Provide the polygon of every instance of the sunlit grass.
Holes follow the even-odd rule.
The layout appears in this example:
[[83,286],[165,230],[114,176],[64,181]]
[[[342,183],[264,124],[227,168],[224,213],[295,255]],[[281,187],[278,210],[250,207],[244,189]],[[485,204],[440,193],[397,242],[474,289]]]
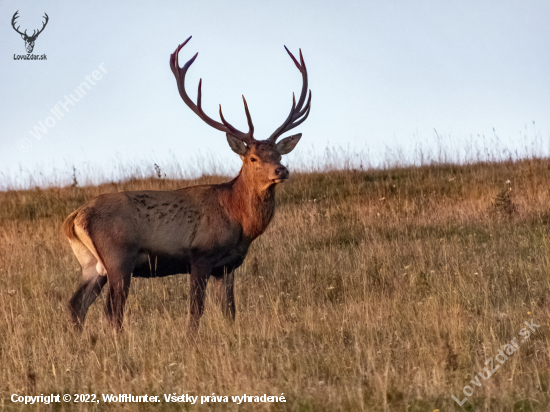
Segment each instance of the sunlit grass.
[[[533,157],[528,160],[377,168],[351,166],[339,171],[332,168],[292,174],[291,180],[278,190],[278,211],[269,229],[254,243],[236,278],[237,320],[229,325],[209,299],[196,345],[187,340],[188,276],[182,275],[159,279],[133,279],[123,333],[112,333],[103,317],[102,298],[91,307],[84,332],[76,335],[70,327],[66,304],[79,283],[80,268],[59,228],[68,213],[100,193],[124,190],[150,189],[169,190],[193,184],[227,181],[222,172],[189,181],[150,174],[109,183],[0,192],[0,408],[18,408],[9,400],[12,393],[24,395],[75,393],[154,395],[191,393],[195,395],[285,395],[286,404],[212,404],[192,407],[197,410],[281,410],[304,411],[360,410],[423,411],[460,409],[450,397],[464,398],[462,390],[485,366],[485,361],[514,337],[530,318],[542,326],[501,368],[476,391],[463,406],[468,410],[546,410],[550,407],[549,302],[550,274],[548,226],[550,219],[550,161]],[[163,402],[159,404],[99,404],[95,408],[118,410],[172,410],[191,407]],[[61,404],[56,407],[68,410],[75,404]]]

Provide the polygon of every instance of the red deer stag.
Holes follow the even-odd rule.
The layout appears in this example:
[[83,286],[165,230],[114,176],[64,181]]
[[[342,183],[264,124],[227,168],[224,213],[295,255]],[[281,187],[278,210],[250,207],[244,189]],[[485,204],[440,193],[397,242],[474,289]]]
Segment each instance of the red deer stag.
[[68,304],[76,327],[81,329],[88,309],[108,281],[109,288],[105,311],[108,319],[116,327],[122,327],[124,306],[129,292],[131,277],[157,277],[190,272],[190,305],[189,328],[196,332],[203,311],[206,284],[211,275],[214,279],[215,299],[221,305],[224,315],[234,320],[235,312],[233,271],[241,265],[253,240],[263,233],[273,217],[275,204],[274,190],[276,185],[288,179],[290,173],[281,163],[281,156],[293,150],[302,135],[298,134],[276,141],[281,135],[299,125],[309,116],[311,98],[311,90],[307,99],[308,83],[306,67],[300,50],[300,62],[285,48],[302,75],[302,91],[297,103],[294,97],[290,113],[281,126],[266,140],[256,140],[253,136],[254,128],[244,95],[244,106],[249,128],[247,133],[239,131],[224,119],[220,106],[221,124],[206,115],[201,106],[201,78],[196,105],[188,96],[185,89],[185,74],[197,57],[198,52],[180,69],[178,55],[190,36],[170,57],[170,67],[175,77],[180,95],[188,107],[210,126],[225,133],[231,149],[241,157],[243,164],[238,176],[229,182],[216,185],[200,185],[172,191],[137,191],[102,194],[96,197],[68,216],[63,225],[63,229],[82,268],[82,282]]

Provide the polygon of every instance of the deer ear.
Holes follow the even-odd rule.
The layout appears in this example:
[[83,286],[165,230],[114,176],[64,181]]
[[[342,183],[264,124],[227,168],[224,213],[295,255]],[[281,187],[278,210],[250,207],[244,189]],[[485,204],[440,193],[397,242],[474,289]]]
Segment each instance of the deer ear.
[[21,37],[24,41],[25,39],[25,35],[23,34],[21,34]]
[[302,135],[301,133],[285,138],[276,144],[276,149],[279,153],[280,155],[284,155],[290,153],[295,147],[299,141]]
[[229,145],[234,152],[240,155],[244,155],[247,151],[247,147],[243,141],[239,139],[228,133],[226,133],[227,140],[229,144]]

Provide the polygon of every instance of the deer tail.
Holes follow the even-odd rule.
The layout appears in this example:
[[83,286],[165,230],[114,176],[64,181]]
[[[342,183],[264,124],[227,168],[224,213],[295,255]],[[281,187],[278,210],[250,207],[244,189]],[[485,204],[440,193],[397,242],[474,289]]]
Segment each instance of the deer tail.
[[79,210],[76,210],[70,214],[64,222],[62,226],[62,230],[66,237],[71,240],[77,238],[77,236],[75,232],[74,221],[77,215]]

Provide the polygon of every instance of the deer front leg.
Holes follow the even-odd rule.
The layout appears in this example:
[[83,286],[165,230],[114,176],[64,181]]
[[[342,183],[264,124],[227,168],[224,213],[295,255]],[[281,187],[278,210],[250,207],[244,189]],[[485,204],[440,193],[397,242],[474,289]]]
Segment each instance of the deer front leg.
[[233,271],[223,274],[223,276],[214,277],[214,294],[216,302],[220,305],[221,310],[225,317],[231,320],[235,320],[235,312],[234,285],[234,273]]
[[205,260],[197,260],[191,264],[190,285],[190,301],[189,324],[189,328],[192,333],[196,333],[198,329],[200,318],[204,310],[204,300],[207,281],[210,276],[212,268],[209,262]]

